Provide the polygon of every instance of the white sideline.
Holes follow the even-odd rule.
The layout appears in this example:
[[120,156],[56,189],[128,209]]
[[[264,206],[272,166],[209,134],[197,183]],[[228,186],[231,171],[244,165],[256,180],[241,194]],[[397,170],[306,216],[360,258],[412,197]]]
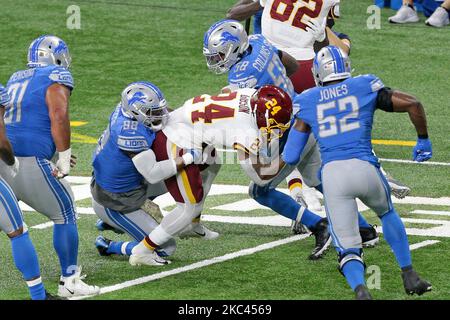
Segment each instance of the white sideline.
[[414,250],[427,246],[432,245],[438,243],[440,243],[440,241],[436,240],[426,240],[424,241],[410,245],[410,249],[411,251]]
[[[207,266],[235,259],[239,257],[250,255],[262,251],[274,248],[282,245],[301,240],[309,237],[309,234],[302,234],[263,244],[252,248],[248,248],[221,256],[201,261],[185,266],[139,278],[114,285],[101,288],[100,294],[103,294],[120,290],[133,286],[139,285],[170,276],[201,268]],[[72,298],[69,300],[80,300],[92,297],[93,296],[85,296]]]

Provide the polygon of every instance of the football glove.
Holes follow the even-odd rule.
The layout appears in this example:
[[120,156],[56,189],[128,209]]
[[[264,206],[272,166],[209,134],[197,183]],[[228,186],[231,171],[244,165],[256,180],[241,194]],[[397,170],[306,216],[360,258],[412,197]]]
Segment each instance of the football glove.
[[203,163],[203,154],[202,150],[196,149],[188,149],[186,153],[182,156],[183,161],[186,166],[192,164],[192,163],[196,164],[200,164]]
[[418,138],[417,142],[414,148],[413,147],[412,157],[414,161],[421,162],[429,160],[432,156],[432,145],[431,141],[427,138],[428,139],[424,139]]
[[306,31],[311,33],[314,38],[317,42],[322,42],[325,40],[326,36],[326,19],[324,19],[324,23],[320,24],[318,20],[314,19],[310,19],[309,21],[305,23],[307,26]]
[[76,157],[72,156],[71,153],[71,148],[61,152],[58,152],[58,160],[56,164],[56,168],[53,173],[54,176],[60,179],[63,178],[69,174],[71,167],[73,167],[76,163]]

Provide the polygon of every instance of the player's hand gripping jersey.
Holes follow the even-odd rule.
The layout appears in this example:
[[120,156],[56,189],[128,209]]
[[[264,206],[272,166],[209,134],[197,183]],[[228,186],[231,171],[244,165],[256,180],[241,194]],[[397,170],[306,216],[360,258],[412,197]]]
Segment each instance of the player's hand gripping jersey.
[[329,12],[330,8],[339,2],[339,0],[260,0],[261,5],[265,7],[262,16],[262,34],[279,49],[284,51],[296,58],[298,60],[309,60],[314,58],[314,53],[313,46],[315,41],[313,35],[305,29],[307,29],[306,22],[310,19],[317,19],[320,24],[324,24]]
[[264,36],[258,34],[249,37],[249,45],[251,49],[247,51],[237,64],[233,65],[229,72],[228,77],[229,86],[233,89],[244,88],[251,88],[260,87],[264,85],[271,84],[281,88],[293,98],[294,93],[294,88],[290,79],[286,74],[286,70],[279,57],[279,50],[272,45]]
[[8,81],[7,87],[11,100],[9,105],[6,109],[5,116],[5,120],[7,135],[13,147],[15,155],[21,157],[27,157],[34,156],[50,160],[53,156],[56,149],[51,132],[51,125],[48,108],[46,102],[46,93],[48,88],[52,85],[56,83],[66,86],[71,90],[74,88],[73,78],[69,70],[59,66],[52,65],[52,66],[32,68],[14,73]]
[[247,152],[258,153],[260,145],[260,131],[251,113],[250,104],[250,99],[256,91],[255,89],[242,89],[228,94],[221,94],[216,96],[202,95],[186,101],[184,105],[171,113],[169,121],[163,131],[169,140],[178,146],[185,149],[202,149],[205,145],[210,145],[216,148],[229,149],[245,148]]
[[371,134],[374,113],[378,105],[378,92],[385,86],[375,75],[364,75],[347,79],[337,84],[311,89],[297,96],[295,103],[300,104],[300,112],[296,115],[310,126],[319,144],[323,165],[331,161],[355,158],[371,162],[378,166],[378,160],[372,151]]

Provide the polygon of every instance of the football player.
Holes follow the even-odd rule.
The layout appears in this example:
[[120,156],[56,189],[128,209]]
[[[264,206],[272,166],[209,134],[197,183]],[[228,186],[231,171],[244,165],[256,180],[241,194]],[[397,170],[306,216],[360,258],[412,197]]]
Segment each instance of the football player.
[[[264,185],[274,178],[284,166],[275,152],[272,158],[267,151],[267,142],[269,138],[276,139],[289,127],[292,111],[292,103],[289,95],[276,86],[264,86],[259,89],[242,89],[229,93],[214,96],[202,95],[186,101],[184,105],[172,112],[167,126],[158,133],[152,147],[159,162],[183,154],[186,149],[202,150],[209,147],[237,151],[240,164],[249,177],[259,185]],[[214,169],[217,163],[213,163],[203,170],[212,170],[209,181],[201,178],[202,166],[193,164],[187,167],[175,176],[166,181],[166,186],[177,203],[177,207],[164,217],[160,225],[156,228],[137,246],[133,248],[129,263],[154,265],[155,249],[162,245],[186,226],[192,218],[200,214],[213,179],[218,170]],[[321,240],[324,247],[329,237],[327,224],[307,209],[302,208],[302,222],[317,234],[316,238]],[[296,207],[294,212],[290,212],[291,216],[297,216],[299,211]]]
[[[23,220],[23,216],[18,204],[17,199],[7,183],[0,176],[0,229],[6,233],[11,242],[13,260],[17,268],[22,274],[25,281],[28,287],[31,299],[36,300],[52,299],[55,298],[46,291],[40,275],[40,269],[37,254],[29,235],[26,225]],[[1,166],[10,171],[10,175],[14,177],[17,173],[19,168],[19,162],[14,156],[12,147],[6,135],[3,118],[5,108],[10,102],[9,96],[5,88],[0,83],[0,157],[3,162]]]
[[305,90],[315,86],[314,78],[311,73],[312,63],[314,56],[314,46],[321,47],[328,44],[325,28],[326,26],[326,19],[331,8],[335,5],[339,3],[339,0],[312,0],[307,2],[294,0],[260,0],[260,4],[264,7],[262,18],[262,34],[279,49],[288,53],[298,61],[299,65],[297,72],[290,77],[294,86],[296,92],[300,93]]
[[227,19],[237,20],[241,21],[249,19],[253,16],[254,20],[253,25],[253,34],[261,34],[261,28],[262,8],[258,0],[240,0],[228,10],[227,15]]
[[[136,241],[129,242],[114,242],[100,235],[96,240],[96,246],[101,256],[108,256],[112,254],[125,255],[131,255],[131,249],[156,227],[162,218],[159,207],[148,199],[166,193],[164,181],[194,161],[195,155],[193,150],[182,157],[156,162],[155,155],[151,148],[157,132],[164,128],[169,118],[169,114],[166,101],[160,89],[150,82],[141,81],[129,84],[123,91],[121,95],[121,101],[110,117],[108,126],[99,140],[98,145],[93,157],[93,176],[91,184],[91,191],[94,211],[108,229],[125,232]],[[171,239],[157,250],[159,256],[168,256],[174,253],[176,246],[175,240]],[[165,260],[159,260],[164,264]]]
[[[261,35],[255,35],[248,37],[241,24],[232,20],[222,20],[212,25],[205,34],[203,51],[209,69],[218,74],[228,72],[228,80],[229,84],[225,89],[234,90],[241,88],[248,88],[259,87],[265,84],[272,84],[280,87],[293,98],[296,94],[288,75],[294,73],[297,68],[297,61],[287,53],[277,49],[272,45]],[[305,207],[302,195],[302,179],[300,171],[307,184],[321,191],[320,181],[316,177],[321,165],[319,152],[314,138],[312,137],[307,146],[308,151],[296,167],[291,167],[291,174],[288,169],[282,170],[285,178],[287,175],[288,184],[292,197]],[[251,197],[261,204],[269,207],[282,215],[292,218],[291,207],[285,204],[290,203],[300,211],[300,205],[295,205],[289,197],[274,189],[282,179],[278,179],[271,182],[270,187],[259,188],[256,184],[252,184],[250,193]],[[366,222],[360,214],[361,231],[366,246],[372,246],[376,244],[378,239],[375,229]],[[303,231],[300,223],[301,215],[293,218],[293,226],[294,232],[299,233]],[[316,254],[312,254],[310,258],[319,258],[322,253],[323,246],[319,245]],[[282,152],[287,134],[281,140],[279,151]],[[316,199],[319,211],[321,208],[320,202]],[[299,110],[294,106],[295,113]]]
[[326,209],[334,244],[339,256],[339,269],[355,292],[357,299],[372,299],[365,283],[361,239],[358,230],[356,197],[377,213],[382,223],[384,236],[392,250],[402,271],[402,278],[406,293],[420,295],[432,289],[431,285],[419,277],[413,268],[406,231],[401,219],[392,204],[389,185],[380,170],[378,160],[372,151],[371,135],[374,113],[378,109],[388,112],[407,112],[418,134],[417,143],[413,150],[413,160],[421,162],[430,159],[432,155],[432,146],[428,136],[425,112],[422,104],[410,95],[385,87],[379,78],[373,75],[352,76],[350,62],[347,55],[336,46],[328,46],[319,51],[314,61],[313,70],[318,86],[296,97],[296,101],[301,107],[289,135],[283,158],[286,163],[297,163],[311,131],[316,138],[320,147],[323,164],[321,172]]
[[[69,109],[69,99],[74,85],[72,76],[69,70],[71,59],[66,43],[56,36],[44,35],[33,41],[28,50],[28,68],[14,73],[6,84],[12,102],[7,107],[4,115],[7,136],[20,163],[20,167],[16,176],[3,172],[2,175],[11,187],[18,198],[54,222],[53,242],[54,248],[59,258],[62,273],[58,288],[58,295],[64,297],[98,294],[100,287],[88,285],[82,281],[81,270],[77,263],[78,249],[78,233],[76,221],[77,217],[73,195],[69,184],[65,179],[75,161],[71,155]],[[50,160],[58,153],[56,165]]]

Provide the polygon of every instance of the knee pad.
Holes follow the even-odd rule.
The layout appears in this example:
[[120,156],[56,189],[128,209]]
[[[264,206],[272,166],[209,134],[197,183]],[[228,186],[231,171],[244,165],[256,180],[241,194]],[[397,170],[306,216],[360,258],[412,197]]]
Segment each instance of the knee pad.
[[338,269],[341,274],[344,275],[342,270],[345,264],[353,260],[355,260],[361,263],[364,267],[364,269],[366,269],[366,265],[364,261],[363,260],[363,253],[362,249],[348,249],[350,250],[345,250],[339,254],[338,261],[339,262]]

